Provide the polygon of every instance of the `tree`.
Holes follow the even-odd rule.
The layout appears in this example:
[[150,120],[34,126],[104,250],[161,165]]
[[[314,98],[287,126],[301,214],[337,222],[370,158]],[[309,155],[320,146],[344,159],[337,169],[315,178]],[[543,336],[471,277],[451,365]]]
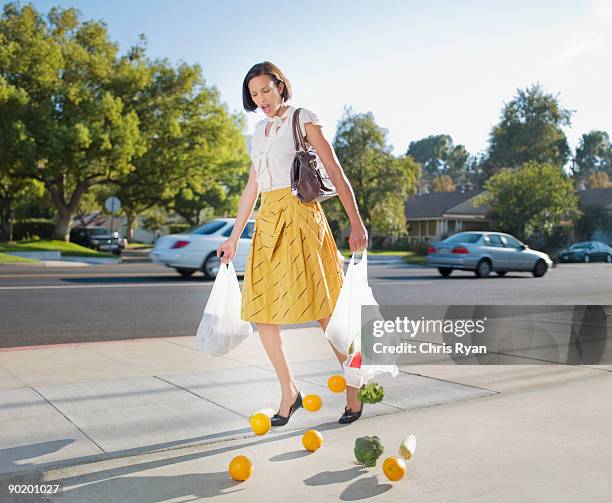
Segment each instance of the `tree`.
[[249,160],[242,131],[245,118],[241,115],[231,115],[221,103],[218,89],[206,86],[199,65],[189,66],[182,63],[175,68],[166,60],[149,61],[145,56],[147,40],[141,35],[141,40],[122,61],[122,67],[129,69],[135,65],[143,69],[144,85],[136,89],[119,85],[115,91],[138,116],[141,135],[146,146],[145,153],[132,161],[134,169],[116,181],[116,194],[122,202],[122,211],[126,214],[128,223],[127,239],[131,239],[136,216],[157,205],[163,206],[168,212],[175,211],[193,225],[197,225],[202,217],[235,213],[238,199],[237,194],[241,191],[248,176]]
[[576,183],[584,182],[595,173],[606,173],[608,177],[612,176],[612,145],[608,133],[603,131],[593,130],[588,133],[583,134],[576,149],[576,153],[573,165],[572,170]]
[[607,172],[594,172],[589,175],[587,184],[589,188],[601,188],[608,189],[612,188],[612,182],[609,178]]
[[535,235],[550,236],[560,224],[563,219],[572,219],[579,215],[577,196],[571,180],[565,176],[561,167],[550,164],[541,164],[530,160],[517,169],[506,168],[501,170],[485,182],[485,192],[475,198],[475,205],[489,204],[490,208],[489,216],[498,229],[515,235],[524,240]]
[[118,67],[116,44],[110,42],[104,22],[81,22],[78,11],[71,9],[51,8],[46,20],[30,5],[21,7],[17,1],[5,5],[0,20],[0,36],[4,50],[0,51],[0,75],[28,100],[27,112],[22,120],[21,134],[32,150],[20,172],[20,176],[41,181],[49,192],[58,213],[53,238],[68,240],[71,221],[82,196],[92,185],[110,182],[134,169],[130,161],[144,152],[139,135],[137,115],[132,111],[126,111],[125,103],[111,91],[117,77],[124,79],[134,78],[133,85],[138,85],[138,72],[130,73]]
[[[394,157],[386,139],[387,131],[377,125],[371,112],[359,114],[353,112],[351,108],[345,108],[344,113],[339,122],[334,141],[334,149],[343,168],[353,188],[360,213],[371,237],[373,228],[380,232],[395,234],[405,233],[404,201],[408,195],[415,192],[421,174],[419,165],[409,156]],[[341,215],[339,201],[330,201],[326,206],[326,212],[338,223],[347,221]]]
[[[32,180],[19,177],[24,164],[32,161],[33,145],[25,130],[24,120],[29,98],[25,92],[9,82],[4,74],[0,72],[0,153],[0,213],[1,241],[8,241],[12,239],[13,212],[15,203],[28,192],[33,191],[33,185]],[[4,34],[0,29],[0,46],[4,47],[6,40]],[[4,58],[0,54],[0,66]]]
[[432,185],[432,192],[453,192],[457,189],[450,176],[446,175],[438,175],[433,178]]
[[413,159],[422,165],[424,179],[427,183],[431,183],[435,176],[442,175],[450,176],[455,183],[465,183],[468,181],[467,166],[469,154],[463,145],[454,145],[451,136],[447,135],[431,135],[427,137],[410,143],[407,152]]
[[464,145],[457,145],[452,148],[445,161],[446,166],[444,172],[454,183],[464,185],[472,181],[469,171],[469,163],[470,155]]
[[593,239],[597,231],[607,234],[612,234],[612,218],[609,210],[604,207],[585,205],[587,204],[580,204],[581,215],[576,222],[576,238],[579,240],[589,240]]
[[490,131],[488,155],[483,167],[487,178],[502,168],[517,168],[530,161],[562,167],[568,159],[570,151],[566,136],[562,128],[571,124],[571,111],[562,108],[556,96],[545,93],[538,83],[528,88],[518,90],[516,96],[503,107],[499,124]]

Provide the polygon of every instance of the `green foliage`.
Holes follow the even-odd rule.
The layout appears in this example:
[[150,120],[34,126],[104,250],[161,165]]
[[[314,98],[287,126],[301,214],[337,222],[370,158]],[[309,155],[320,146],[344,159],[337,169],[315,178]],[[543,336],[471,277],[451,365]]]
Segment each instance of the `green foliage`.
[[563,127],[569,126],[572,112],[561,107],[557,97],[543,92],[541,85],[537,84],[525,89],[519,89],[516,96],[503,107],[499,124],[494,127],[490,134],[488,156],[483,167],[487,177],[504,168],[517,168],[527,162],[532,161],[551,164],[555,166],[562,167],[568,159],[570,151]]
[[451,177],[447,175],[436,175],[433,179],[431,184],[433,192],[453,192],[457,189]]
[[427,137],[410,143],[407,152],[412,158],[422,166],[423,172],[423,177],[426,182],[431,183],[436,176],[443,175],[449,176],[454,182],[463,184],[472,180],[468,169],[470,156],[464,145],[454,145],[450,135],[431,135]]
[[[0,163],[0,181],[15,180],[20,186],[5,184],[10,195],[29,188],[25,181],[33,178],[44,185],[58,214],[54,237],[67,240],[70,223],[76,212],[91,211],[101,195],[118,195],[130,223],[139,214],[156,205],[178,213],[194,224],[205,214],[226,214],[235,212],[239,193],[248,175],[249,162],[242,130],[245,124],[243,114],[230,114],[222,103],[217,89],[206,85],[200,67],[146,58],[146,37],[120,57],[117,44],[110,40],[104,22],[82,21],[76,9],[52,8],[45,19],[31,4],[22,7],[17,1],[5,4],[0,22],[0,150],[4,154]],[[91,189],[102,184],[110,189],[91,194]]]
[[587,180],[587,186],[590,188],[599,188],[608,189],[612,188],[612,182],[609,178],[608,174],[605,172],[594,172],[590,174]]
[[[362,219],[370,234],[374,232],[400,235],[405,232],[404,201],[408,195],[415,192],[421,175],[419,165],[409,156],[392,156],[391,149],[386,140],[387,132],[376,124],[372,113],[356,114],[349,108],[345,112],[338,125],[334,145],[334,149],[346,175],[352,186]],[[348,224],[338,200],[329,201],[325,205],[325,211],[332,227],[344,227]]]
[[[142,76],[143,85],[137,92],[138,100],[129,100],[139,118],[141,131],[147,145],[146,152],[133,162],[135,169],[117,182],[117,194],[124,204],[125,214],[136,215],[156,205],[162,205],[168,212],[176,211],[194,226],[207,214],[220,215],[235,213],[239,194],[248,176],[249,161],[245,142],[241,132],[244,126],[243,115],[230,115],[220,101],[219,92],[213,87],[207,87],[198,65],[190,66],[183,64],[173,67],[166,61],[151,61],[145,58],[144,40],[130,51],[131,59],[139,58],[141,67],[146,69]],[[129,88],[123,92],[134,93],[134,89]]]
[[490,205],[490,217],[498,229],[514,235],[523,240],[528,239],[533,235],[550,236],[562,220],[575,218],[579,213],[577,200],[572,181],[564,175],[561,167],[549,164],[540,164],[536,162],[526,162],[518,170],[503,169],[486,181],[484,193],[476,197],[475,204],[479,205],[486,204]]
[[13,239],[19,241],[17,240],[33,239],[36,235],[40,239],[50,239],[52,236],[55,224],[54,219],[44,218],[24,218],[16,221],[13,227]]
[[354,453],[357,461],[363,464],[367,467],[374,467],[377,461],[382,455],[384,451],[384,447],[380,441],[379,436],[373,435],[375,436],[369,436],[359,437],[355,440]]
[[606,234],[612,235],[612,217],[606,208],[590,206],[581,206],[582,215],[576,220],[576,234],[577,240],[591,240],[596,231],[600,231]]
[[588,133],[583,134],[576,149],[575,161],[572,168],[573,174],[576,182],[586,182],[592,175],[599,174],[607,174],[609,178],[612,178],[612,145],[608,133],[604,131],[593,130]]
[[[0,75],[4,75],[4,83],[0,85],[12,95],[11,108],[0,108],[0,119],[18,140],[21,163],[19,177],[36,179],[42,182],[50,193],[58,212],[58,222],[54,233],[57,238],[67,240],[70,221],[82,195],[92,185],[111,180],[132,170],[131,160],[144,152],[139,132],[137,115],[126,108],[124,103],[113,91],[116,77],[123,77],[117,63],[117,46],[109,40],[105,25],[99,22],[81,22],[77,10],[52,8],[46,20],[29,4],[23,7],[15,2],[5,5],[0,22],[0,34],[3,49],[0,53]],[[1,136],[0,150],[7,148],[7,137]]]
[[357,398],[364,403],[374,404],[381,402],[384,398],[384,388],[377,383],[370,383],[361,386],[358,392]]

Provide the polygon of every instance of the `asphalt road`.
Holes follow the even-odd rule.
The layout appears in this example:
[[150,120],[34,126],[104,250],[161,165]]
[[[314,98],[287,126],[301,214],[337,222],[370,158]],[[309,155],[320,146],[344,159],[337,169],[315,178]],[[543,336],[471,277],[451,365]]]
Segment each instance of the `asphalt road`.
[[[0,265],[0,347],[9,347],[106,340],[194,335],[213,283],[199,275],[184,279],[171,270],[134,257],[119,264],[64,268],[47,268],[19,265]],[[486,279],[478,279],[470,272],[455,272],[448,278],[442,278],[433,268],[415,268],[402,263],[379,265],[369,263],[369,280],[375,296],[380,304],[430,305],[465,304],[612,304],[612,265],[600,263],[592,264],[562,264],[551,270],[543,278],[535,278],[526,273],[509,274],[503,278],[493,275]]]

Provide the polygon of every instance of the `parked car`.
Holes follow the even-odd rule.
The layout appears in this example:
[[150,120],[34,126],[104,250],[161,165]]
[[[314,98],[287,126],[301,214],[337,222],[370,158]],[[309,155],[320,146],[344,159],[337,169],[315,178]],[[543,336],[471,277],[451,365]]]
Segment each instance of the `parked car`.
[[495,271],[499,276],[503,276],[509,271],[529,271],[536,277],[542,277],[553,263],[549,256],[545,253],[531,249],[525,244],[509,234],[484,231],[475,231],[457,233],[444,240],[429,247],[427,259],[427,264],[438,268],[439,273],[446,277],[450,275],[454,269],[474,271],[477,277],[488,277],[491,271]]
[[612,263],[612,248],[603,242],[595,241],[586,241],[573,244],[568,248],[560,252],[559,257],[560,262],[582,262],[586,263],[598,261],[603,261],[608,263]]
[[[168,235],[159,237],[149,255],[152,261],[173,268],[184,277],[188,277],[201,270],[208,279],[215,279],[220,266],[220,260],[216,255],[216,251],[219,245],[228,238],[233,230],[235,222],[235,218],[219,218],[208,222],[203,225],[191,229],[185,233]],[[254,231],[255,219],[249,219],[238,242],[236,253],[233,263],[237,273],[244,274]]]
[[83,227],[77,227],[70,230],[70,241],[89,248],[100,251],[109,251],[117,255],[121,254],[126,245],[127,240],[120,238],[118,232],[113,232],[112,237],[108,229],[95,227],[91,228]]

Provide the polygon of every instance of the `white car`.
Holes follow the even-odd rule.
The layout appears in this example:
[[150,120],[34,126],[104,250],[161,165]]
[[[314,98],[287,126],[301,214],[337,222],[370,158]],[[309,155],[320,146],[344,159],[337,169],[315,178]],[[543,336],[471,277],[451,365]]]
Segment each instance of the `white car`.
[[[218,218],[210,221],[199,227],[193,228],[186,233],[169,235],[158,238],[153,249],[148,253],[152,261],[173,268],[184,277],[190,276],[198,270],[202,270],[206,278],[215,279],[220,266],[220,260],[216,255],[216,251],[219,245],[229,237],[234,227],[235,218]],[[236,272],[240,274],[244,274],[254,231],[255,219],[249,219],[239,240],[236,251],[236,255],[233,261]]]

